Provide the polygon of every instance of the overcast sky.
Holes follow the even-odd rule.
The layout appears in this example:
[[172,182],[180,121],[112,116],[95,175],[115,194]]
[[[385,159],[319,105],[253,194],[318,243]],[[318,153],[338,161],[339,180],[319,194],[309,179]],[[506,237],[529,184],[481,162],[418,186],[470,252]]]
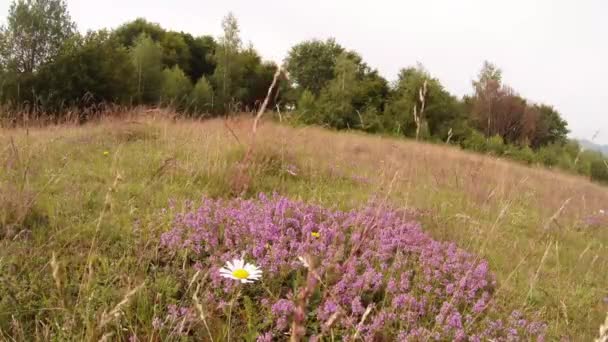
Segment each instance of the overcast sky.
[[[106,27],[112,28],[137,17],[143,17],[170,29],[217,36],[221,33],[221,18],[231,10],[239,21],[243,42],[251,41],[265,59],[281,61],[291,46],[305,39],[335,37],[339,43],[360,53],[368,64],[377,68],[389,81],[395,79],[399,69],[420,62],[453,93],[459,96],[472,92],[471,80],[476,76],[484,60],[492,61],[503,70],[504,81],[525,97],[535,101],[554,105],[568,122],[573,137],[590,138],[599,130],[597,142],[608,143],[608,88],[605,83],[608,78],[608,0],[420,0],[416,1],[394,0],[357,1],[353,0],[281,0],[258,1],[244,0],[120,0],[68,0],[68,8],[81,31]],[[0,11],[3,24],[11,0],[0,0]]]

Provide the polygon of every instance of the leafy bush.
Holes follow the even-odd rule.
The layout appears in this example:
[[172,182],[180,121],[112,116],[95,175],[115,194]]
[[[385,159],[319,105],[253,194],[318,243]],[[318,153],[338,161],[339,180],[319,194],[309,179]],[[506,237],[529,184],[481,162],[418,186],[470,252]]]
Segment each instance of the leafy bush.
[[545,146],[539,149],[537,153],[539,161],[546,166],[552,167],[557,165],[559,161],[560,156],[559,145],[548,145],[550,146]]
[[190,103],[189,103],[191,110],[195,113],[200,113],[211,112],[213,109],[213,100],[214,94],[213,89],[209,81],[205,77],[201,77],[197,82],[192,91],[190,95]]
[[318,110],[315,96],[309,90],[305,90],[301,95],[298,101],[297,107],[296,108],[300,116],[301,121],[305,123],[316,123],[316,117],[318,114]]
[[596,181],[608,183],[608,160],[596,160],[591,163],[590,168],[590,173],[591,179]]
[[190,81],[183,71],[177,66],[172,67],[174,68],[163,70],[163,82],[161,90],[161,97],[164,103],[168,105],[172,105],[178,108],[182,108],[186,102],[192,90],[192,86]]
[[506,150],[506,146],[505,146],[503,138],[499,135],[495,135],[493,136],[487,140],[486,147],[487,151],[495,155],[499,156],[503,155]]
[[484,135],[478,131],[474,130],[468,137],[464,139],[462,145],[465,149],[469,149],[478,152],[486,152],[487,148],[486,139]]
[[509,145],[504,153],[511,158],[518,161],[528,164],[532,164],[536,161],[536,156],[533,150],[528,146],[520,147]]
[[[276,196],[270,199],[261,194],[258,201],[238,199],[226,201],[205,199],[198,209],[189,203],[187,211],[175,215],[173,228],[161,236],[161,243],[168,255],[177,252],[176,264],[182,265],[185,260],[192,260],[190,266],[210,276],[209,289],[203,303],[210,317],[223,318],[232,317],[234,326],[248,326],[260,335],[258,341],[269,341],[285,335],[294,319],[308,338],[316,338],[328,321],[333,320],[332,330],[335,335],[346,337],[358,330],[364,340],[481,340],[498,339],[525,340],[542,338],[545,328],[543,323],[527,321],[518,311],[505,320],[489,318],[494,306],[492,295],[496,289],[496,283],[486,261],[459,248],[455,244],[436,241],[424,232],[414,218],[416,213],[371,204],[363,209],[346,212],[330,210]],[[222,277],[219,270],[226,262],[243,257],[262,269],[262,281],[243,285],[238,280]],[[246,305],[228,304],[243,300],[244,304],[251,302],[257,309],[256,314],[247,313]],[[258,326],[250,327],[252,319],[259,319]],[[248,334],[234,328],[236,334]]]

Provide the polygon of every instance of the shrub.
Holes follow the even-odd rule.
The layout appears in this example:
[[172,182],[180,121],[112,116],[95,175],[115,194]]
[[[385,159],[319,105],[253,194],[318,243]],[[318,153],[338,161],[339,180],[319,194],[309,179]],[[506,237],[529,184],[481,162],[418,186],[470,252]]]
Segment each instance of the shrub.
[[[268,341],[285,335],[294,319],[298,319],[307,338],[313,338],[332,319],[332,332],[337,336],[348,337],[358,330],[363,340],[476,340],[503,339],[508,336],[513,340],[535,340],[544,334],[544,324],[526,321],[518,311],[503,321],[489,318],[494,309],[492,294],[496,289],[495,276],[489,271],[488,262],[459,248],[455,244],[436,241],[424,232],[414,219],[415,213],[372,204],[364,208],[347,212],[330,210],[276,196],[270,199],[261,194],[258,201],[238,199],[228,201],[204,199],[198,209],[190,203],[185,211],[174,216],[173,228],[161,236],[161,244],[169,255],[177,252],[176,262],[181,266],[185,260],[191,260],[190,266],[209,276],[209,288],[203,305],[211,317],[226,319],[231,311],[234,326],[248,326],[246,307],[252,305],[229,305],[234,300],[242,300],[235,293],[242,294],[243,304],[251,302],[256,308],[255,317],[263,317],[254,329]],[[263,270],[262,281],[244,285],[220,275],[219,270],[226,262],[243,256]]]
[[296,109],[300,117],[301,121],[308,124],[313,123],[317,123],[318,109],[315,96],[309,90],[305,90],[301,95],[298,101]]
[[559,152],[555,145],[549,145],[540,148],[537,153],[540,162],[546,166],[552,167],[553,166],[557,165],[559,160]]
[[182,70],[177,65],[172,68],[163,70],[163,82],[161,90],[161,97],[164,104],[174,106],[178,108],[182,108],[186,102],[189,95],[190,95],[192,88],[191,82]]
[[479,152],[486,152],[487,150],[486,140],[485,136],[481,133],[473,129],[469,137],[465,138],[462,144],[464,148]]
[[596,160],[591,163],[590,168],[590,175],[592,180],[602,182],[608,183],[608,160]]
[[505,154],[509,155],[512,159],[528,164],[532,164],[536,161],[536,156],[533,150],[529,146],[519,147],[511,145],[506,150]]
[[211,85],[207,79],[203,75],[197,82],[193,89],[190,95],[190,101],[189,105],[192,112],[197,113],[210,113],[213,109],[213,101],[214,93]]
[[506,149],[503,138],[499,135],[495,135],[488,139],[488,140],[486,144],[487,151],[488,151],[493,154],[499,156],[503,155]]

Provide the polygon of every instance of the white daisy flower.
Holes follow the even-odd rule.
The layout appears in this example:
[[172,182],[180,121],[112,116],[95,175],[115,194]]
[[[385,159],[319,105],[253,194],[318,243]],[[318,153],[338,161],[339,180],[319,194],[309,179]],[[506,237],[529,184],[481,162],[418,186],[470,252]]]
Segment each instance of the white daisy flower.
[[247,263],[242,259],[234,259],[234,260],[226,262],[225,267],[220,269],[220,275],[223,277],[232,279],[240,281],[242,283],[251,283],[255,281],[255,280],[259,280],[262,275],[262,270],[253,264]]

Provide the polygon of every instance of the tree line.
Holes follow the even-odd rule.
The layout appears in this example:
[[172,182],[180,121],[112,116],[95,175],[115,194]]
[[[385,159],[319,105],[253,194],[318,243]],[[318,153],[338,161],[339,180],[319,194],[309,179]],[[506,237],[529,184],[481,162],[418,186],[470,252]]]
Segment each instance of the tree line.
[[[237,19],[230,13],[222,21],[223,34],[217,38],[167,30],[156,24],[140,18],[110,30],[104,29],[81,34],[72,20],[64,0],[15,0],[11,4],[5,26],[0,28],[0,106],[5,120],[17,120],[16,113],[61,116],[68,112],[80,113],[80,120],[109,104],[128,106],[165,106],[192,117],[213,116],[255,110],[264,98],[277,68],[276,63],[264,61],[252,45],[242,43]],[[271,99],[271,108],[282,110],[295,108],[293,118],[299,122],[326,126],[337,129],[353,129],[458,145],[467,149],[509,157],[529,164],[540,163],[587,175],[597,180],[608,180],[608,164],[601,154],[582,150],[577,142],[568,139],[567,123],[551,105],[532,103],[503,82],[501,70],[489,62],[484,63],[469,95],[459,98],[451,94],[420,64],[401,69],[396,82],[388,82],[356,52],[343,47],[333,39],[304,41],[292,47],[283,63],[290,80],[283,80]]]

